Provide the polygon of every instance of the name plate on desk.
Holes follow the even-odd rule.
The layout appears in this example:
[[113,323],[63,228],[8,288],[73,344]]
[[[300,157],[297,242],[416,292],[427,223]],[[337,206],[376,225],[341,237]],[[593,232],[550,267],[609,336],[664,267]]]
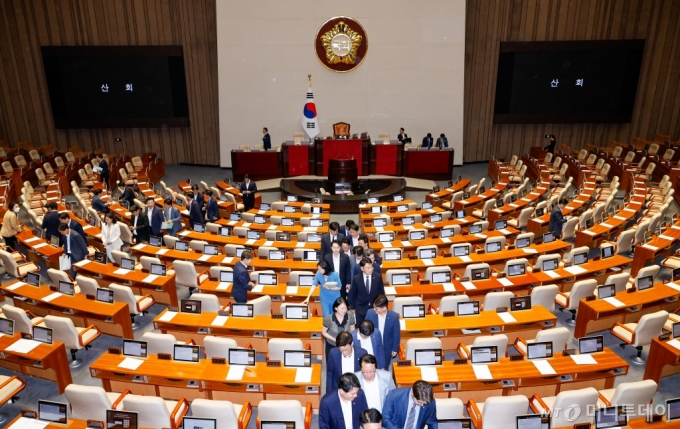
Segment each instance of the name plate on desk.
[[430,280],[429,280],[424,279],[420,281],[420,284],[430,284]]
[[226,364],[226,359],[224,358],[212,358],[212,360],[211,360],[213,364]]
[[442,316],[445,317],[450,317],[455,316],[455,311],[445,311]]
[[399,360],[397,363],[398,366],[411,366],[411,360]]
[[510,356],[510,360],[513,361],[520,361],[524,360],[524,355],[520,354],[516,355],[514,355]]
[[281,362],[279,361],[267,361],[267,367],[281,367]]
[[158,360],[172,360],[172,356],[170,354],[164,353],[158,353],[157,356]]
[[591,424],[589,423],[582,423],[580,424],[575,424],[573,427],[573,429],[591,429]]
[[113,354],[120,355],[122,352],[120,348],[108,348],[108,352],[109,354]]
[[456,358],[458,359],[454,359],[453,364],[456,365],[466,364],[468,363],[467,359],[463,358]]
[[566,356],[575,355],[576,349],[567,349],[562,352],[563,356]]
[[277,314],[272,314],[272,319],[283,319],[283,314],[279,314],[281,313]]

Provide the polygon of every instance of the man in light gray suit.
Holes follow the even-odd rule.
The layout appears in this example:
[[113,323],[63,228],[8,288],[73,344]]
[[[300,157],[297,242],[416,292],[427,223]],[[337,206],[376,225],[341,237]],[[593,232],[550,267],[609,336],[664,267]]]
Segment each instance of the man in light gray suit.
[[376,366],[377,362],[375,357],[369,353],[360,358],[359,362],[361,370],[355,373],[361,383],[361,388],[365,394],[369,409],[374,408],[382,412],[382,408],[385,403],[388,393],[396,388],[395,384],[389,372],[384,370],[379,370]]

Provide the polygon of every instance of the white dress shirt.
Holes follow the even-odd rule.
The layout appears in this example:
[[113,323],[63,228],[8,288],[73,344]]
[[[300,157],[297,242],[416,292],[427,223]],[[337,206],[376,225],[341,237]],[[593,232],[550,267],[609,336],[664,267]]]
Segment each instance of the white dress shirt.
[[363,388],[368,405],[368,408],[374,408],[381,412],[382,412],[382,406],[380,392],[379,380],[376,375],[372,382],[370,382],[364,379],[364,388]]
[[334,270],[336,273],[340,273],[340,254],[337,255],[337,257],[334,253],[332,257],[333,260]]
[[[139,216],[133,216],[133,226],[137,227],[137,222],[139,218]],[[137,233],[136,229],[132,231],[134,235],[137,235]]]
[[366,350],[367,354],[374,355],[372,346],[372,342],[371,337],[363,338],[363,337],[360,333],[356,336],[358,336],[361,346],[364,350]]
[[353,428],[352,409],[352,401],[345,401],[340,395],[338,390],[338,395],[340,400],[341,408],[345,424],[345,428]]
[[149,224],[151,221],[152,217],[153,209],[147,208],[147,216],[149,220]]
[[341,363],[342,374],[348,373],[353,373],[355,372],[354,355],[354,348],[352,348],[352,352],[350,356],[346,358],[343,354],[342,356]]
[[384,338],[384,334],[386,318],[386,312],[385,314],[379,315],[377,315],[379,324],[378,325],[378,330],[379,330],[381,334],[381,338]]

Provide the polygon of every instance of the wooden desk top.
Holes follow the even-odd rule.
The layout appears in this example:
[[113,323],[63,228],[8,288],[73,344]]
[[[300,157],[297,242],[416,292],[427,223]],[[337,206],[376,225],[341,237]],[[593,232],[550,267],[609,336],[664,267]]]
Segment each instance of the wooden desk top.
[[392,219],[400,219],[404,217],[412,216],[417,215],[424,217],[439,213],[442,213],[449,210],[436,206],[430,209],[426,209],[418,208],[414,210],[409,210],[401,212],[393,211],[384,212],[378,213],[372,213],[368,210],[363,208],[360,209],[360,214],[359,214],[361,221],[367,223],[372,222],[372,220],[378,217],[384,216],[388,216]]
[[459,200],[454,203],[454,210],[463,210],[467,207],[473,206],[484,202],[489,199],[494,198],[507,188],[510,182],[502,181],[494,186],[486,190],[484,193],[471,196],[471,197],[466,200]]
[[[562,212],[565,216],[577,213],[585,207],[597,190],[596,182],[593,180],[586,183],[582,192],[574,199],[570,201]],[[542,217],[532,218],[528,221],[539,225],[539,227],[549,222],[550,217],[550,213],[545,213]],[[532,231],[532,228],[528,228],[527,231]]]
[[299,225],[291,226],[287,226],[267,224],[259,224],[243,221],[231,221],[228,219],[220,219],[215,222],[216,223],[223,226],[250,228],[248,229],[260,231],[273,230],[284,232],[289,232],[293,233],[306,232],[316,232],[322,234],[328,232],[328,224],[326,221],[323,227],[304,227]]
[[469,282],[472,286],[467,283],[464,285],[459,279],[453,278],[451,283],[445,284],[437,283],[423,284],[414,278],[412,278],[412,285],[404,286],[385,286],[386,295],[391,296],[415,296],[438,295],[447,295],[454,292],[463,293],[470,295],[475,295],[484,294],[493,290],[501,290],[512,291],[517,289],[521,289],[530,285],[536,285],[540,282],[530,272],[520,276],[506,277],[513,285],[506,286],[500,282],[496,275],[491,275],[489,279]]
[[432,232],[437,231],[447,226],[459,225],[464,228],[471,224],[479,221],[479,219],[471,216],[466,216],[465,218],[459,219],[449,219],[433,224],[417,223],[413,225],[404,225],[400,223],[396,224],[391,224],[384,227],[377,227],[364,225],[362,229],[369,236],[378,232],[391,231],[404,234],[413,229],[426,229]]
[[54,247],[50,245],[50,243],[43,239],[36,237],[28,227],[24,225],[24,231],[20,232],[16,236],[24,246],[28,248],[29,250],[39,254],[49,259],[55,258],[63,254],[63,247]]
[[514,203],[506,204],[499,208],[495,208],[490,210],[498,215],[498,217],[503,217],[520,210],[539,200],[543,195],[547,193],[551,185],[551,181],[542,181],[535,189],[524,197],[517,200]]
[[77,271],[83,271],[89,274],[87,275],[100,274],[107,277],[111,277],[123,282],[127,281],[137,283],[142,283],[157,286],[163,286],[174,280],[174,271],[168,270],[166,276],[158,276],[150,282],[144,281],[151,275],[141,270],[123,270],[125,273],[115,271],[122,270],[110,263],[103,264],[87,259],[86,259],[74,265]]
[[454,183],[452,187],[448,188],[442,189],[438,192],[434,193],[430,193],[426,195],[426,200],[430,201],[437,198],[444,199],[451,197],[453,193],[458,192],[464,189],[471,183],[470,179],[461,178],[460,182]]
[[0,339],[0,350],[6,354],[20,357],[35,361],[43,361],[50,355],[62,349],[61,353],[65,353],[64,348],[64,344],[58,341],[54,341],[51,345],[43,343],[39,345],[26,354],[5,350],[11,345],[21,339],[21,335],[16,332],[14,336],[3,335]]
[[[179,233],[178,237],[184,241],[193,240],[199,240],[206,241],[211,244],[218,244],[222,246],[229,244],[241,245],[249,247],[272,246],[281,249],[292,249],[297,248],[316,249],[320,249],[322,243],[318,242],[300,242],[292,239],[288,242],[282,241],[269,241],[264,238],[259,240],[249,240],[245,238],[241,238],[234,236],[226,237],[215,234],[207,233],[202,233],[186,230]],[[283,229],[276,229],[276,231],[283,231]]]
[[622,307],[617,307],[602,299],[596,299],[592,301],[588,301],[582,300],[580,304],[590,307],[595,313],[604,313],[629,309],[632,307],[638,307],[638,311],[646,304],[667,299],[674,298],[677,300],[680,296],[680,285],[676,286],[677,288],[670,287],[662,283],[656,283],[652,288],[641,291],[636,291],[631,293],[625,292],[619,292],[614,297],[625,305]]
[[423,240],[411,240],[405,241],[401,240],[397,240],[390,242],[386,242],[370,241],[370,247],[378,251],[383,248],[398,248],[415,250],[418,246],[434,245],[439,246],[449,246],[452,244],[469,243],[473,244],[478,243],[483,243],[487,238],[504,236],[508,238],[513,238],[521,232],[513,227],[509,227],[504,230],[495,230],[485,231],[480,234],[459,234],[451,237],[443,238],[439,237],[435,238],[431,236]]
[[[164,321],[160,320],[169,309],[164,309],[154,320],[154,326],[158,325],[160,330],[162,326],[177,326],[194,327],[197,329],[200,327],[209,327],[213,333],[217,330],[234,331],[258,331],[277,332],[320,333],[323,325],[323,317],[311,317],[305,320],[274,319],[270,316],[255,316],[251,318],[236,317],[228,316],[227,322],[222,325],[213,325],[212,323],[218,315],[217,313],[205,312],[201,314],[190,314],[178,312],[170,321]],[[267,335],[274,337],[276,335]]]
[[[263,296],[265,295],[274,296],[283,296],[290,297],[305,298],[309,295],[310,287],[306,286],[295,286],[296,290],[295,293],[289,293],[288,287],[286,283],[281,283],[274,286],[268,286],[264,285],[261,292],[248,291],[248,294]],[[208,280],[199,286],[199,292],[206,293],[219,293],[230,294],[232,287],[231,282],[227,288],[228,289],[217,289],[221,282],[213,280]],[[312,297],[319,297],[319,289],[317,286],[311,296]]]
[[554,327],[557,319],[556,316],[542,306],[535,306],[528,310],[508,312],[517,320],[514,322],[504,322],[495,310],[491,310],[481,311],[479,315],[445,317],[440,314],[433,315],[428,313],[425,318],[404,319],[405,329],[401,331],[422,331],[446,329],[455,330],[485,328],[496,326],[501,328],[501,332],[506,328],[514,326],[537,323],[548,321],[552,322]]
[[[554,379],[561,375],[571,375],[575,381],[579,381],[579,377],[588,374],[606,373],[601,376],[615,376],[608,372],[617,369],[624,369],[624,373],[628,371],[629,364],[610,349],[606,348],[602,353],[592,354],[598,364],[590,365],[577,365],[570,356],[563,356],[559,354],[548,360],[555,371],[556,375],[542,375],[531,360],[510,361],[510,358],[501,358],[498,363],[488,365],[492,376],[492,380],[478,380],[471,364],[454,365],[452,361],[447,361],[437,368],[439,383],[450,382],[483,382],[498,381],[510,379],[515,380],[521,380],[525,383],[532,379]],[[399,366],[394,362],[393,367],[397,386],[410,386],[416,381],[422,379],[421,368],[413,365],[409,367]],[[523,384],[516,382],[517,386]]]
[[[554,275],[549,275],[543,271],[535,272],[531,273],[542,283],[550,284],[550,283],[563,281],[565,279],[577,276],[586,276],[591,275],[599,271],[602,271],[628,264],[629,264],[633,261],[629,258],[619,255],[614,255],[612,257],[595,261],[591,261],[577,266],[586,270],[577,274],[573,274],[564,268],[559,268],[550,272]],[[570,269],[574,267],[573,265]]]

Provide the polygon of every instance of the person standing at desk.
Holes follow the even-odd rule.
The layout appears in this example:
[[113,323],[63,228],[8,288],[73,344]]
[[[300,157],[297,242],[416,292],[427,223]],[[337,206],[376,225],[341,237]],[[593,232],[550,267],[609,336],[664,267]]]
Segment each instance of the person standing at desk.
[[362,273],[358,274],[353,278],[350,291],[348,296],[350,305],[355,314],[357,327],[364,320],[371,304],[377,295],[384,295],[384,287],[381,275],[375,272],[371,260],[367,258],[363,258],[360,263]]
[[111,251],[115,250],[120,251],[123,244],[121,239],[120,226],[118,225],[114,215],[110,211],[105,215],[104,222],[101,228],[102,238],[102,242],[106,249],[107,257],[110,262],[114,262]]
[[189,217],[190,223],[190,227],[192,230],[195,224],[203,224],[204,222],[203,211],[202,213],[201,207],[194,197],[194,193],[190,190],[186,195],[188,202]]
[[332,384],[336,386],[321,399],[319,407],[319,429],[360,429],[360,414],[368,408],[364,393],[360,388],[360,383],[356,376],[352,373],[346,373],[333,382],[327,379],[327,384]]
[[87,237],[84,232],[83,227],[77,222],[71,219],[67,212],[63,212],[58,215],[60,224],[66,224],[70,230],[75,232],[79,234],[87,244]]
[[242,252],[240,261],[235,264],[233,271],[233,280],[231,296],[238,303],[247,303],[247,295],[248,291],[252,290],[255,284],[250,279],[248,271],[248,267],[252,262],[253,254],[248,250]]
[[270,136],[268,133],[268,129],[267,127],[263,127],[263,134],[264,134],[262,139],[263,141],[263,147],[265,151],[267,151],[272,148],[271,147],[271,141]]
[[407,140],[410,140],[405,132],[404,128],[403,127],[399,129],[399,133],[397,137],[399,142],[405,144],[410,142]]
[[206,213],[208,222],[214,223],[216,220],[220,218],[218,204],[215,199],[213,195],[213,190],[207,190],[205,194],[209,197],[206,206],[207,208]]
[[[320,301],[321,301],[323,317],[330,316],[333,312],[332,306],[335,301],[340,295],[340,289],[342,284],[338,275],[333,269],[333,265],[324,260],[317,263],[317,272],[313,281],[314,284],[320,285]],[[337,286],[326,285],[327,282],[335,282]]]
[[558,208],[553,208],[551,212],[549,222],[548,231],[554,233],[556,238],[561,238],[563,225],[567,220],[565,216],[563,216],[562,212],[568,203],[568,201],[564,198],[560,200],[559,199]]
[[553,154],[554,156],[554,152],[556,145],[556,139],[554,135],[549,135],[550,141],[548,145],[545,147],[544,148],[547,152]]
[[107,187],[108,189],[108,183],[110,175],[107,162],[103,158],[101,154],[97,154],[96,159],[98,163],[98,167],[101,169],[100,174],[100,178],[101,182],[103,182],[106,188]]
[[45,205],[47,212],[44,216],[41,224],[41,228],[44,232],[43,238],[49,242],[52,235],[59,235],[59,228],[60,224],[59,219],[59,214],[57,210],[58,206],[56,202],[50,202]]
[[424,429],[426,425],[430,429],[438,429],[438,424],[436,413],[436,404],[433,397],[433,388],[429,383],[423,380],[418,380],[413,384],[412,388],[399,388],[390,392],[383,407],[383,427],[386,429]]
[[149,232],[149,221],[147,217],[143,212],[141,208],[135,205],[131,209],[132,215],[129,228],[132,232],[135,243],[148,242],[150,237]]
[[83,260],[88,254],[87,245],[85,240],[78,233],[71,231],[67,224],[61,224],[59,227],[59,231],[63,237],[63,243],[64,253],[68,255],[71,263],[70,273],[72,278],[75,278],[76,274],[74,264]]
[[243,199],[244,211],[248,211],[254,207],[255,201],[255,194],[257,191],[257,187],[255,183],[251,181],[247,173],[244,177],[244,181],[240,185],[240,190]]
[[438,137],[436,146],[441,149],[445,147],[448,148],[448,141],[444,133],[441,133],[439,139]]
[[[324,260],[337,275],[339,280],[338,285],[340,288],[340,296],[347,297],[347,291],[350,287],[352,278],[350,268],[350,260],[348,256],[341,251],[341,246],[340,242],[336,240],[331,244],[331,253],[325,255]],[[329,310],[330,308],[330,302],[329,304]]]
[[433,145],[433,140],[432,135],[431,133],[427,133],[426,137],[423,138],[421,146],[422,148],[426,148],[429,150]]
[[119,197],[119,201],[127,201],[129,208],[135,205],[134,199],[136,198],[132,183],[126,186],[124,182],[119,182],[118,186],[120,191],[122,195]]

